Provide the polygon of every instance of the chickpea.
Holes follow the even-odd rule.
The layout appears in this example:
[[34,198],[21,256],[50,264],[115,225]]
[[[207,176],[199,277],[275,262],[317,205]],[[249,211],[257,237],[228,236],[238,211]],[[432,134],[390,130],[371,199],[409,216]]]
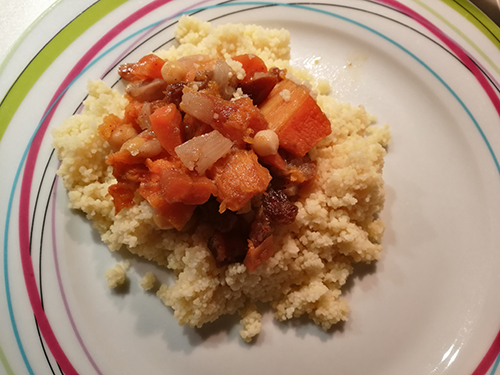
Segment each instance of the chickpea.
[[132,156],[138,156],[140,147],[147,141],[143,138],[139,136],[137,136],[131,139],[130,139],[124,143],[121,149],[124,150],[128,150]]
[[279,139],[277,134],[273,130],[267,129],[266,130],[262,130],[257,133],[254,138],[254,142],[252,145],[254,151],[260,156],[266,156],[276,154],[278,150],[279,146]]
[[148,140],[140,136],[138,136],[129,140],[123,144],[122,149],[128,150],[132,156],[139,158],[148,158],[156,156],[162,152],[162,148],[160,142],[156,138]]
[[147,140],[139,149],[139,154],[138,156],[146,158],[148,158],[156,156],[161,153],[163,149],[159,141],[155,138],[156,139]]
[[162,66],[161,73],[162,77],[164,81],[168,84],[173,84],[182,81],[186,76],[187,72],[187,68],[181,63],[177,61],[168,61]]
[[116,151],[120,150],[120,149],[124,143],[138,135],[138,133],[135,129],[131,124],[124,124],[118,128],[113,131],[108,141],[108,142],[113,150]]

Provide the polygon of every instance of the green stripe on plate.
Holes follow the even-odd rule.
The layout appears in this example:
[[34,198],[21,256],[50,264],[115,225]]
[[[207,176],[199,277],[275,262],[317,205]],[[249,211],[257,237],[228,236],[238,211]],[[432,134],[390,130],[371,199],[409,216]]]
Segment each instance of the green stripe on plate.
[[[500,50],[500,28],[487,17],[477,8],[466,0],[441,0],[459,13],[472,23]],[[475,43],[457,27],[428,5],[419,0],[413,0],[418,4],[427,10],[453,30],[475,50],[491,67],[494,71],[500,75],[500,69],[492,59]]]
[[15,375],[9,364],[5,355],[1,347],[0,348],[0,361],[2,364],[6,372],[6,375]]
[[100,0],[89,8],[76,18],[55,36],[34,58],[19,77],[6,95],[0,108],[0,140],[1,140],[12,118],[22,102],[35,83],[45,71],[62,52],[82,34],[89,28],[103,17],[113,10],[128,0]]
[[492,41],[499,50],[500,48],[500,27],[487,16],[479,9],[468,0],[441,0],[461,14],[477,27],[480,31]]
[[[82,34],[89,28],[106,15],[127,1],[128,0],[99,0],[77,17],[48,42],[41,51],[37,54],[12,86],[4,98],[0,108],[0,140],[1,140],[12,118],[22,102],[35,83],[46,70],[61,53]],[[2,348],[0,346],[0,361],[7,375],[15,375]],[[27,31],[16,44],[15,49],[21,44],[26,35],[33,30],[46,13],[44,13]],[[11,57],[12,51],[7,58]]]

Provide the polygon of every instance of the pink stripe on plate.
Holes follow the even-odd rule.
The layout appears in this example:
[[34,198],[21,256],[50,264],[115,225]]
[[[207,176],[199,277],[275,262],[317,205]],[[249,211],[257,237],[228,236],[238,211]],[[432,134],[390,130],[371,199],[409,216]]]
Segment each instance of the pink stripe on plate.
[[26,287],[32,308],[43,336],[52,354],[64,373],[68,375],[78,374],[61,347],[53,331],[42,306],[35,278],[32,261],[30,254],[30,229],[29,225],[30,211],[30,194],[36,160],[42,141],[54,112],[66,90],[69,85],[96,55],[100,51],[122,31],[147,14],[172,0],[156,0],[138,10],[115,26],[107,33],[81,58],[61,84],[52,99],[32,142],[27,158],[21,186],[19,212],[19,240],[21,260]]
[[[51,232],[53,243],[53,255],[57,279],[64,306],[69,319],[73,330],[79,343],[87,358],[96,372],[100,375],[102,375],[101,371],[93,359],[88,350],[82,339],[80,334],[77,328],[70,310],[64,289],[59,266],[57,246],[56,233],[56,205],[57,189],[54,189],[52,196],[52,215]],[[56,175],[55,185],[57,185],[58,178]]]
[[[386,4],[398,10],[412,18],[430,31],[446,44],[450,49],[468,68],[479,82],[487,94],[496,109],[497,112],[500,116],[500,100],[493,89],[485,76],[475,64],[465,51],[456,43],[449,38],[438,28],[419,14],[408,7],[395,0],[374,0],[380,3]],[[500,351],[500,330],[488,351],[472,374],[473,375],[486,375],[487,371],[491,368]]]

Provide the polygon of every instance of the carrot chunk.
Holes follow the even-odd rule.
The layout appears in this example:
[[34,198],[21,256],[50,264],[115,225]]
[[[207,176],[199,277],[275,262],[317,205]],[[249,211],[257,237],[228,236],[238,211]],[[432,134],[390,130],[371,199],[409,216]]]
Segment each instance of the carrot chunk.
[[160,219],[158,222],[161,222],[161,229],[168,229],[172,227],[179,231],[183,229],[185,225],[189,222],[196,208],[196,205],[189,205],[177,202],[171,203],[165,201],[158,192],[156,192],[146,198],[148,202],[156,211]]
[[155,134],[162,147],[171,155],[174,156],[176,155],[174,148],[176,147],[184,142],[182,127],[182,116],[173,103],[165,106],[157,108],[149,118],[151,123],[151,129]]
[[243,208],[251,198],[257,194],[265,191],[271,179],[271,175],[267,169],[259,164],[256,154],[252,151],[238,149],[233,151],[223,158],[218,160],[207,174],[215,183],[217,190],[217,200],[221,203],[219,211],[222,212],[227,208],[232,211],[237,211]]
[[123,150],[123,149],[116,152],[109,154],[106,158],[106,163],[111,166],[115,167],[116,164],[130,164],[130,165],[143,163],[145,159],[140,157],[136,157],[131,154],[128,150]]
[[299,157],[303,156],[322,139],[331,133],[331,125],[329,120],[308,92],[303,86],[297,84],[290,80],[286,79],[277,84],[271,92],[266,100],[260,107],[262,113],[269,124],[269,128],[273,130],[277,133],[280,140],[280,146],[294,155]]

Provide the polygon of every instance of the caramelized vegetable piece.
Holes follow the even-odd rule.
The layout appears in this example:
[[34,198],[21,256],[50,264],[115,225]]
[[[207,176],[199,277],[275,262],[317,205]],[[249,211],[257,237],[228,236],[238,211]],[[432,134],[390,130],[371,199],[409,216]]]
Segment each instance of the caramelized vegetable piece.
[[265,73],[257,73],[249,80],[244,80],[240,85],[242,91],[250,97],[255,105],[259,105],[266,100],[269,94],[278,82],[282,80],[281,76],[282,72],[280,69],[273,67],[269,72]]
[[216,231],[212,237],[209,240],[207,245],[215,260],[217,267],[221,267],[230,264],[243,261],[246,255],[248,247],[246,240],[245,241],[246,236],[239,233],[223,233]]
[[219,211],[224,212],[226,208],[232,211],[237,211],[243,208],[251,198],[257,194],[265,191],[272,178],[267,169],[260,165],[254,152],[240,149],[236,149],[214,164],[211,170],[207,171],[207,175],[214,181],[217,188],[217,200],[221,203]]
[[124,117],[122,121],[124,122],[122,123],[129,123],[133,125],[136,129],[136,130],[140,131],[140,127],[137,122],[137,119],[141,112],[143,107],[143,103],[136,100],[130,96],[126,95],[128,96],[126,96],[129,102],[126,107]]
[[162,189],[162,194],[165,199],[166,200],[171,203],[177,202],[192,205],[199,205],[205,203],[215,191],[214,183],[205,176],[191,176],[184,174],[177,170],[167,169],[162,171],[160,177],[160,181]]
[[156,79],[137,82],[132,83],[128,84],[125,90],[127,94],[136,100],[140,102],[149,102],[157,100],[163,99],[165,96],[164,92],[167,87],[167,83],[161,78],[156,78]]
[[177,161],[170,161],[166,159],[158,159],[154,161],[147,160],[146,164],[149,169],[150,174],[146,183],[141,184],[140,192],[145,198],[154,192],[158,192],[165,201],[169,203],[182,203],[190,205],[199,205],[205,203],[216,190],[213,182],[205,176],[199,176],[191,173]]
[[127,81],[132,82],[137,82],[159,78],[162,78],[161,69],[165,61],[159,57],[153,54],[149,54],[140,59],[137,63],[129,63],[123,64],[119,66],[118,72],[121,77]]
[[147,168],[143,165],[131,165],[118,163],[113,166],[113,174],[117,179],[117,183],[112,185],[108,189],[108,191],[113,198],[113,202],[115,207],[115,214],[117,214],[123,209],[127,207],[131,207],[135,204],[134,200],[135,192],[139,186],[140,182],[144,180],[145,176],[148,172]]
[[223,101],[216,101],[214,111],[216,117],[213,127],[228,138],[237,143],[240,147],[244,147],[246,139],[259,131],[267,129],[267,122],[259,110],[248,97],[244,97],[231,102]]
[[176,155],[174,148],[176,147],[184,142],[182,127],[182,116],[174,104],[169,104],[169,105],[157,108],[150,117],[151,129],[155,134],[161,145],[172,157]]
[[287,166],[286,162],[285,161],[278,152],[275,154],[265,156],[261,156],[259,157],[259,161],[263,164],[267,166],[273,167],[277,169],[282,171],[286,170]]
[[108,141],[114,131],[120,127],[123,123],[123,122],[120,118],[113,114],[108,114],[110,115],[105,116],[101,125],[99,125],[98,129],[97,129],[100,136],[103,140]]
[[247,82],[251,80],[256,73],[267,73],[268,71],[267,67],[263,60],[259,57],[255,55],[251,54],[245,54],[237,56],[231,58],[232,60],[240,62],[242,65],[242,67],[245,71],[246,75],[242,82]]
[[243,263],[250,272],[254,272],[259,266],[271,258],[274,253],[273,246],[273,236],[271,235],[255,248],[250,240],[249,245],[248,251],[243,261]]
[[260,111],[252,102],[250,98],[246,97],[232,101],[224,100],[219,97],[202,92],[185,92],[180,106],[182,110],[201,121],[210,125],[213,129],[217,130],[223,135],[236,143],[238,147],[245,147],[246,140],[259,131],[267,128],[267,123]]
[[155,207],[153,196],[152,196],[147,199],[152,207],[156,208],[159,218],[154,221],[161,222],[161,228],[165,229],[169,229],[169,227],[172,227],[179,231],[183,229],[186,224],[188,223],[192,216],[196,206],[192,205],[188,205],[181,203],[170,203],[163,201],[159,200],[155,201],[159,203],[159,209]]
[[140,195],[147,200],[150,205],[155,208],[158,214],[157,222],[160,223],[162,228],[173,227],[178,230],[182,230],[187,223],[191,218],[197,205],[186,204],[181,202],[168,202],[165,198],[161,180],[161,171],[164,167],[176,165],[164,159],[160,159],[154,162],[148,161],[148,165],[150,172],[141,183],[138,190]]
[[193,116],[185,113],[183,120],[183,130],[185,139],[188,140],[201,135],[211,132],[213,129],[211,126],[197,119]]
[[278,134],[280,141],[280,146],[294,155],[299,157],[303,156],[322,139],[331,133],[331,125],[329,120],[308,92],[303,86],[297,84],[290,80],[286,79],[277,84],[271,92],[266,100],[260,107],[262,113],[269,124],[269,128],[273,130]]
[[138,183],[124,182],[118,182],[118,183],[111,185],[108,189],[109,194],[113,197],[113,202],[115,209],[115,214],[118,214],[123,208],[131,207],[135,205],[134,199],[136,190],[139,184]]

